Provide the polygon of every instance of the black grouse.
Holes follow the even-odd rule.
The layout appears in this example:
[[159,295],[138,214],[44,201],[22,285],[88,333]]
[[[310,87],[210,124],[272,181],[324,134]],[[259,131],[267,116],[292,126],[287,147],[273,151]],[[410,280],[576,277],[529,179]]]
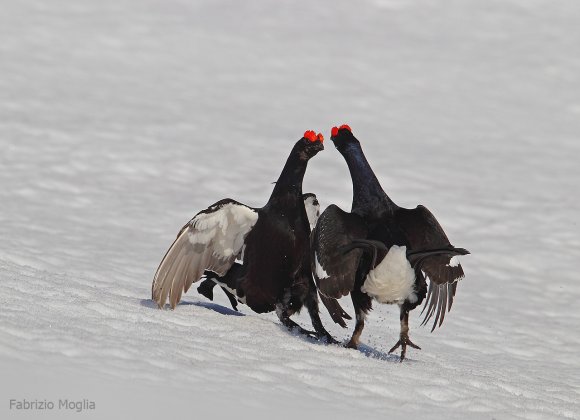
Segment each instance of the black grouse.
[[[222,290],[228,298],[233,310],[238,311],[237,307],[238,303],[237,298],[230,290],[228,286],[232,281],[231,277],[236,275],[236,270],[230,269],[226,275],[222,277],[208,270],[204,272],[204,279],[197,288],[198,292],[213,302],[213,290],[216,285],[220,285]],[[320,206],[316,196],[314,193],[305,193],[303,196],[304,204],[310,227],[312,230],[316,224],[317,220],[320,215]]]
[[[409,338],[408,320],[410,311],[418,306],[427,297],[423,309],[426,313],[422,325],[435,315],[432,331],[443,322],[446,311],[450,310],[456,290],[458,280],[464,277],[464,271],[455,256],[469,254],[466,250],[452,246],[442,228],[429,210],[420,205],[414,209],[408,209],[397,206],[385,193],[366,159],[359,142],[353,135],[348,125],[332,129],[331,140],[347,162],[353,183],[353,199],[351,213],[345,212],[335,205],[331,205],[322,213],[312,234],[311,256],[312,270],[320,293],[328,299],[337,299],[350,293],[356,315],[356,326],[347,347],[357,348],[364,324],[366,314],[372,309],[372,298],[381,303],[398,304],[400,308],[400,338],[389,353],[401,346],[401,361],[405,358],[407,346],[419,349]],[[430,279],[428,291],[426,278]]]
[[[173,309],[180,300],[183,292],[209,272],[214,273],[223,281],[222,285],[234,295],[239,302],[244,303],[256,312],[261,313],[275,310],[281,322],[290,329],[298,329],[301,333],[318,338],[325,338],[330,342],[336,342],[323,327],[319,314],[317,293],[310,269],[309,239],[311,231],[303,199],[302,184],[308,161],[323,149],[323,135],[308,130],[294,146],[266,205],[261,208],[252,208],[231,199],[223,199],[195,215],[181,230],[159,265],[152,284],[152,298],[162,309],[168,299]],[[315,332],[307,331],[290,319],[291,315],[299,311],[303,305],[308,309]]]

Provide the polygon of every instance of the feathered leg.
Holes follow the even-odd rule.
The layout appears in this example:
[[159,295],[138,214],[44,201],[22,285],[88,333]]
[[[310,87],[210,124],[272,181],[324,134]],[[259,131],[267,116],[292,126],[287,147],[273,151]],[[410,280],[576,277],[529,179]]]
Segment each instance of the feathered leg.
[[312,338],[318,338],[317,332],[307,330],[303,328],[294,321],[289,318],[295,312],[290,310],[287,306],[282,303],[276,303],[276,313],[281,323],[285,326],[291,331],[296,331],[304,335],[308,336]]
[[201,281],[200,285],[197,289],[198,292],[210,300],[213,301],[213,290],[216,284],[213,280],[208,279],[204,279],[206,280]]
[[[198,292],[213,302],[213,289],[216,285],[214,280],[209,278],[202,281],[199,287],[197,288]],[[223,287],[221,288],[228,298],[232,307],[236,311],[238,311],[237,305],[238,303],[236,298],[233,294]]]
[[371,298],[367,295],[357,290],[353,290],[351,293],[351,298],[353,302],[356,318],[356,322],[354,331],[350,340],[345,346],[349,348],[357,349],[364,326],[366,315],[369,310],[372,309],[372,302]]
[[421,348],[412,342],[409,338],[408,334],[409,330],[408,321],[409,316],[409,312],[405,305],[400,305],[400,321],[401,325],[400,336],[399,341],[389,350],[389,354],[396,350],[400,345],[401,349],[400,363],[405,359],[407,346],[420,350]]

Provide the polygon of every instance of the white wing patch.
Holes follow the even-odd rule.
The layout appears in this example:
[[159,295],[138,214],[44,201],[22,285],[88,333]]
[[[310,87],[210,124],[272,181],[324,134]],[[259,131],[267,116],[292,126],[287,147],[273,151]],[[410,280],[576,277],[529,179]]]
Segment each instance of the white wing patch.
[[195,246],[198,245],[207,246],[213,243],[214,249],[214,254],[219,257],[226,257],[237,256],[244,244],[244,240],[246,235],[256,223],[258,215],[254,210],[245,206],[233,203],[229,203],[220,207],[219,210],[207,213],[200,213],[191,220],[189,224],[191,228],[187,232],[190,243]]
[[315,273],[317,278],[320,279],[325,279],[329,277],[329,276],[325,270],[323,268],[319,262],[317,254],[315,252]]
[[210,207],[206,211],[198,213],[182,230],[164,257],[155,275],[152,286],[152,298],[162,308],[168,299],[172,308],[176,306],[180,299],[183,292],[187,292],[192,283],[198,281],[205,270],[210,270],[221,276],[225,275],[241,252],[244,246],[245,238],[258,220],[258,212],[233,200],[219,203]]
[[414,287],[415,283],[415,273],[406,257],[406,247],[393,245],[389,250],[387,254],[384,258],[367,276],[361,290],[381,303],[393,303],[402,304],[407,298],[411,303],[416,302],[417,298]]

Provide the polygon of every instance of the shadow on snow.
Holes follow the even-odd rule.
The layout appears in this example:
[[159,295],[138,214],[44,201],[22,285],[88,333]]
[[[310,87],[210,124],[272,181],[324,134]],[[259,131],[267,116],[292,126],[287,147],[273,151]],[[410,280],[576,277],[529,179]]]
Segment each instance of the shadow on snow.
[[[212,310],[218,313],[229,316],[246,316],[242,313],[228,308],[215,303],[207,302],[196,301],[196,302],[183,301],[178,304],[178,306],[182,306],[191,305],[201,307]],[[157,309],[157,303],[150,299],[141,299],[140,304],[145,307]]]
[[[183,301],[178,304],[178,306],[186,306],[191,305],[208,309],[227,316],[246,316],[245,314],[215,303],[198,301]],[[359,344],[358,351],[368,358],[387,361],[390,362],[400,362],[400,356],[395,354],[390,354],[373,348],[364,344]],[[329,344],[324,340],[318,340],[312,337],[306,336],[297,331],[289,330],[284,325],[278,325],[281,329],[292,336],[296,337],[313,344],[334,346],[333,344]],[[157,309],[157,305],[152,299],[141,299],[140,302],[141,306],[154,309]],[[412,359],[406,358],[404,363],[414,363]],[[344,348],[342,344],[337,344],[336,348]],[[345,350],[351,350],[345,348]]]

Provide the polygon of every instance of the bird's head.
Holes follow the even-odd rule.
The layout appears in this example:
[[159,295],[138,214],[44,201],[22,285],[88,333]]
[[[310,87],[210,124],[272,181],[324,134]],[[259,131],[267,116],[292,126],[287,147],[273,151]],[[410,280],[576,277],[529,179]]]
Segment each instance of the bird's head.
[[323,142],[324,138],[322,134],[318,132],[318,134],[311,130],[309,130],[304,133],[303,137],[299,140],[295,146],[301,157],[307,160],[315,156],[319,151],[324,150]]
[[349,125],[343,124],[337,128],[336,126],[331,129],[331,138],[336,148],[340,151],[349,145],[356,143],[359,141],[355,138]]

